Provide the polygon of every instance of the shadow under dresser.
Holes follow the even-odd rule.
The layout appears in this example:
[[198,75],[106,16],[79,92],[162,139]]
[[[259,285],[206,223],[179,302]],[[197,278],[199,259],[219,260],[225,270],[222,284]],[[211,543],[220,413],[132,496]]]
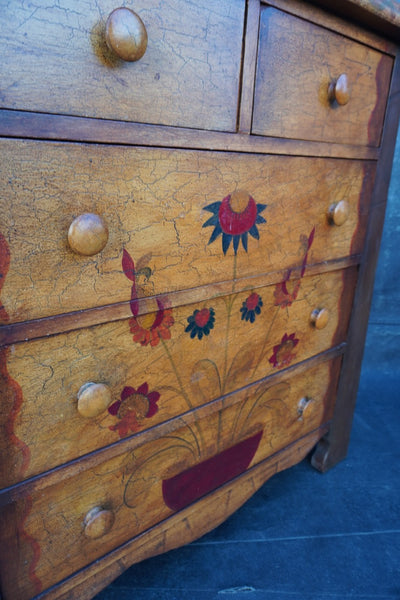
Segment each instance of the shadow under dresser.
[[312,465],[324,472],[345,457],[350,433],[398,123],[400,102],[399,32],[400,3],[394,0],[303,1],[299,0],[136,0],[118,8],[109,0],[61,0],[53,5],[16,1],[3,6],[0,16],[3,45],[0,84],[0,424],[0,576],[2,600],[89,600],[132,564],[194,540],[226,520],[274,473],[296,464],[312,452]]

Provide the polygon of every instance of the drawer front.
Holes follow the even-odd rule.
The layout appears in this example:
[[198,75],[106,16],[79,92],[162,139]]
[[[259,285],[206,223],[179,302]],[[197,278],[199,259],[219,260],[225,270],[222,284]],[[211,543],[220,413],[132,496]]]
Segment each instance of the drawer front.
[[298,277],[270,286],[210,299],[191,305],[159,309],[156,313],[138,314],[132,318],[54,337],[15,345],[6,350],[7,374],[2,380],[2,397],[9,399],[4,404],[4,417],[8,422],[2,442],[5,457],[2,486],[9,485],[172,419],[191,410],[322,352],[345,340],[356,277],[356,268],[321,275]]
[[[0,246],[3,268],[2,311],[0,323],[21,321],[129,300],[131,291],[123,274],[125,250],[131,256],[142,295],[150,296],[236,279],[249,278],[274,271],[284,272],[289,268],[301,268],[306,256],[308,264],[323,262],[361,252],[375,168],[375,163],[347,160],[134,148],[9,140],[0,143],[4,164],[0,184],[0,231],[4,238]],[[108,240],[105,246],[89,247],[90,256],[72,250],[80,240],[79,231],[93,232],[91,223],[87,224],[82,216],[88,214],[102,220],[103,233],[108,229]],[[343,202],[347,207],[347,221],[334,226],[328,215],[331,207]],[[312,233],[312,246],[306,247]]]
[[[19,548],[10,562],[3,552],[2,567],[5,578],[20,600],[29,599],[32,592],[44,589],[180,510],[237,475],[324,424],[331,418],[340,358],[333,363],[327,362],[296,376],[273,383],[266,381],[230,397],[225,405],[206,417],[190,423],[165,436],[102,462],[91,468],[80,467],[79,473],[56,484],[32,491],[29,498],[29,506],[22,501],[14,507],[15,530],[19,532]],[[9,536],[1,548],[14,548],[16,536]]]
[[[286,13],[267,6],[261,10],[258,59],[254,104],[253,132],[262,135],[350,144],[379,146],[393,62],[392,58],[373,49]],[[329,87],[336,82],[336,86],[332,90],[332,98],[329,100]],[[343,77],[339,79],[344,74],[347,78],[347,86]]]
[[184,0],[139,0],[123,2],[125,6],[135,11],[144,23],[148,38],[147,49],[143,57],[135,62],[124,61],[108,49],[105,39],[105,24],[109,15],[119,4],[109,0],[82,0],[71,2],[64,0],[52,6],[42,0],[38,0],[33,8],[20,1],[9,3],[1,10],[0,25],[3,35],[3,59],[0,67],[2,86],[0,99],[1,107],[24,110],[209,129],[235,131],[236,123],[245,0],[200,0],[195,3]]

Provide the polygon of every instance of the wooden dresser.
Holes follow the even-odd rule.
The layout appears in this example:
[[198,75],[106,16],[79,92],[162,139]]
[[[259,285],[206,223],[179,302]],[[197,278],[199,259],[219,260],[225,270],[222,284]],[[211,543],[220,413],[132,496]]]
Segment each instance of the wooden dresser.
[[304,459],[314,448],[312,463],[323,472],[344,457],[349,439],[399,113],[400,71],[396,42],[400,35],[399,1],[360,0],[311,2],[296,0],[127,0],[124,9],[109,0],[64,0],[54,3],[12,1],[1,6],[2,53],[0,84],[0,370],[1,374],[0,569],[2,600],[57,599],[90,599],[131,564],[194,540],[222,522],[275,473]]

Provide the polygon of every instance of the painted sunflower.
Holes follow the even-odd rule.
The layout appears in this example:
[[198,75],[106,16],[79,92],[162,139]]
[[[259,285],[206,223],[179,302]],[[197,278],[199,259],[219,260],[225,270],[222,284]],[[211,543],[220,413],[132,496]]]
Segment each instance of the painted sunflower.
[[213,203],[203,208],[214,214],[203,225],[203,227],[213,226],[214,228],[208,243],[211,244],[222,234],[222,248],[225,255],[228,250],[233,239],[233,244],[234,252],[236,255],[241,240],[243,248],[247,253],[248,239],[248,234],[258,240],[259,236],[257,225],[267,222],[260,214],[268,205],[258,204],[246,191],[238,190],[227,196],[221,201]]

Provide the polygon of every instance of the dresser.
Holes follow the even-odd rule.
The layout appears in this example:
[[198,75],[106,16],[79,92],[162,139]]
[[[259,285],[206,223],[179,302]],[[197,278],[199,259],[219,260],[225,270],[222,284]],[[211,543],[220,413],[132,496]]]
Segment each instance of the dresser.
[[54,5],[17,1],[2,6],[0,20],[3,42],[0,83],[0,450],[0,576],[2,600],[89,600],[133,563],[188,543],[216,527],[244,503],[270,477],[308,457],[321,472],[345,458],[351,427],[400,108],[400,69],[396,42],[400,37],[400,3],[394,0],[303,1],[295,0],[139,0],[118,6],[110,0],[61,0]]

